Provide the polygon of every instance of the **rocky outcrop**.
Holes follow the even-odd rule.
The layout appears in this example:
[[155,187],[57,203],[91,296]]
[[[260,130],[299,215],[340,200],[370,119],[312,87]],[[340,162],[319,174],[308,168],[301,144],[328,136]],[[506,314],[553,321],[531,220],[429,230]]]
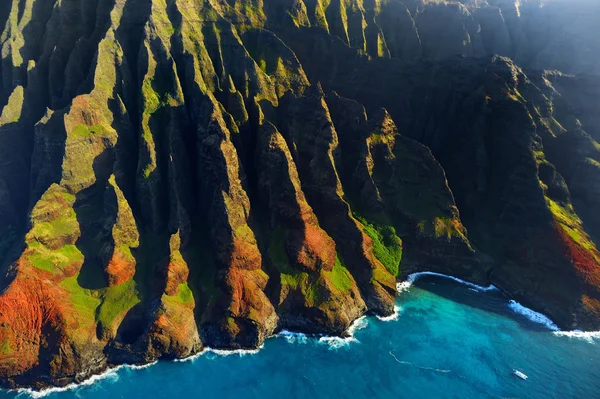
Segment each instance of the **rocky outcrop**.
[[[97,0],[85,4],[72,0],[17,0],[0,5],[2,58],[0,84],[0,384],[7,387],[64,385],[118,364],[188,357],[204,348],[259,348],[267,337],[282,329],[340,336],[366,311],[385,316],[393,313],[397,280],[415,271],[434,270],[481,284],[494,283],[510,296],[552,317],[563,328],[600,329],[600,220],[594,211],[600,194],[600,121],[596,112],[600,80],[592,75],[572,76],[566,72],[596,72],[580,55],[595,45],[592,26],[567,22],[594,5],[582,5],[557,19],[567,34],[554,38],[540,21],[560,10],[559,5],[501,0],[450,2],[382,0],[287,1]],[[548,67],[564,69],[565,73],[537,70]],[[563,58],[558,49],[570,45]]]
[[308,203],[300,185],[300,179],[286,141],[272,124],[266,122],[259,130],[258,158],[259,180],[259,187],[263,204],[270,214],[269,222],[270,240],[267,251],[273,272],[280,275],[276,290],[278,309],[281,319],[282,328],[318,333],[329,333],[344,334],[352,322],[367,310],[353,277],[343,265],[337,253],[335,241],[320,227],[317,217]]

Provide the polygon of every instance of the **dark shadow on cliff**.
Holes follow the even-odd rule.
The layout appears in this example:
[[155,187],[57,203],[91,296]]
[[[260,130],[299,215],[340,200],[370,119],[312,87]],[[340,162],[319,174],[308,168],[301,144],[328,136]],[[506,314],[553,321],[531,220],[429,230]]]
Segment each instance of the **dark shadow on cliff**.
[[114,162],[114,153],[112,149],[107,149],[95,158],[92,167],[97,181],[91,186],[77,193],[74,208],[79,225],[81,234],[76,245],[84,256],[84,262],[78,277],[78,283],[82,288],[91,289],[99,289],[107,286],[107,280],[101,255],[103,246],[107,238],[104,226],[104,195]]

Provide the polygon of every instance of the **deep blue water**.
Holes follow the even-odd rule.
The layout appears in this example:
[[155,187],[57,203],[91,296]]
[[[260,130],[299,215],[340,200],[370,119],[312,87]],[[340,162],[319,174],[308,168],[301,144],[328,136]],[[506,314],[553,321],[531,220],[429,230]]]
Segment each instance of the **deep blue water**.
[[[354,339],[344,341],[309,338],[298,335],[281,336],[269,339],[261,350],[253,354],[232,354],[225,356],[209,352],[185,362],[161,362],[144,369],[121,369],[109,372],[101,381],[64,392],[49,393],[46,397],[60,399],[83,398],[230,398],[411,398],[572,398],[591,399],[600,398],[600,338],[583,339],[557,335],[543,325],[534,323],[511,309],[507,300],[497,292],[477,292],[467,286],[440,277],[424,277],[398,297],[399,314],[396,320],[383,322],[375,317],[362,318],[355,326]],[[19,397],[26,398],[29,394],[0,392],[0,399]],[[513,369],[518,369],[530,377],[525,381],[512,375]]]

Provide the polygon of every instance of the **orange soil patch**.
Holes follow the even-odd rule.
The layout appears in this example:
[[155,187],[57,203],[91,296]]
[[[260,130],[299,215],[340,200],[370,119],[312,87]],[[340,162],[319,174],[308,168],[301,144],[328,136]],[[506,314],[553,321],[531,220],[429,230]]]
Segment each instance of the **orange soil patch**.
[[327,271],[332,270],[336,260],[336,249],[335,242],[327,234],[324,230],[317,226],[309,224],[305,226],[303,233],[303,240],[301,248],[296,255],[295,263],[302,265],[309,270],[314,271],[319,267]]
[[135,276],[135,261],[132,261],[125,258],[119,251],[115,251],[105,270],[108,278],[109,286],[114,286],[119,285],[128,281]]
[[557,233],[562,247],[564,248],[564,251],[575,267],[577,271],[583,278],[586,283],[600,290],[600,265],[597,259],[600,259],[600,255],[595,251],[593,252],[585,248],[571,238],[561,227],[558,222],[554,222],[554,229]]

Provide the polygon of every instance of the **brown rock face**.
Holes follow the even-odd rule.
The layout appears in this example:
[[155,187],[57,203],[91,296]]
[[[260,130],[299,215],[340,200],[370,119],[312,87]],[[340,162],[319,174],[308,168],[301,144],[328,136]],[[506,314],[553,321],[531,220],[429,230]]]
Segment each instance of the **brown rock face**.
[[0,385],[7,387],[65,385],[117,364],[188,357],[207,346],[227,349],[260,347],[266,338],[282,329],[343,336],[352,322],[367,312],[384,315],[393,313],[397,280],[410,273],[429,270],[500,287],[508,295],[549,316],[563,328],[600,329],[600,218],[595,210],[600,203],[600,130],[597,26],[589,17],[597,7],[593,1],[567,12],[557,4],[503,0],[462,1],[372,0],[153,0],[16,0],[0,2],[0,242]]

